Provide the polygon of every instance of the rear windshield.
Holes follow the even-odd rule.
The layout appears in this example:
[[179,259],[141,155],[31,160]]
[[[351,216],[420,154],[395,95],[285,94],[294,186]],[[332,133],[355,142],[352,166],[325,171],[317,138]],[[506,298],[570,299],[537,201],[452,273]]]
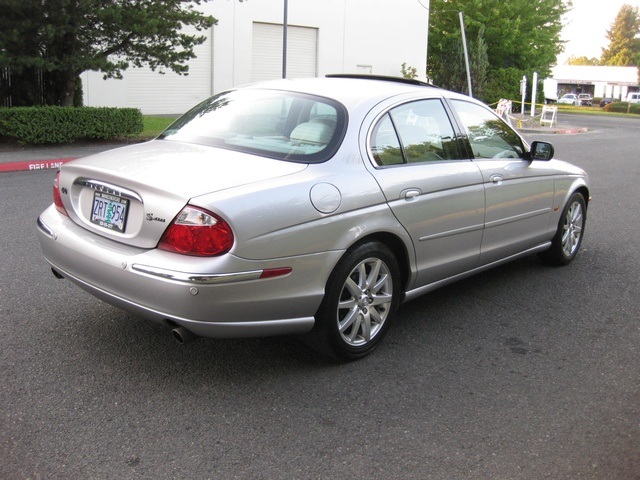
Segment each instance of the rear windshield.
[[346,125],[346,111],[342,105],[329,99],[289,92],[247,89],[222,93],[203,102],[174,122],[160,137],[162,139],[201,144],[242,151],[271,158],[300,162],[321,162],[333,156],[343,138]]

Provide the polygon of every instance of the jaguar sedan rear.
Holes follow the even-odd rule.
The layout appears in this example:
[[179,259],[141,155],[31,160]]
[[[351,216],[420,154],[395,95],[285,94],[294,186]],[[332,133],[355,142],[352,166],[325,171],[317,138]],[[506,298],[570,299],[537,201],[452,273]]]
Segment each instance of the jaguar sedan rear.
[[538,254],[547,262],[566,265],[577,255],[583,237],[589,193],[588,176],[578,167],[553,159],[553,146],[541,141],[530,145],[481,102],[415,81],[375,77],[331,76],[327,78],[276,81],[248,86],[216,95],[182,116],[156,140],[87,157],[64,165],[53,182],[53,204],[37,219],[40,245],[56,276],[67,278],[102,300],[169,326],[180,341],[196,336],[225,337],[303,334],[317,349],[340,359],[357,359],[369,353],[386,334],[399,303],[451,282],[525,255]]

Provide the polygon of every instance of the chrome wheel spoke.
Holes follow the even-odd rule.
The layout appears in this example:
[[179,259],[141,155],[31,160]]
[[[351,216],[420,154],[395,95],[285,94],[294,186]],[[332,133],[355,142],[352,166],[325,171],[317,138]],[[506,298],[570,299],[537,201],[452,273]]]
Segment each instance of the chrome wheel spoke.
[[357,319],[359,314],[359,310],[356,306],[348,311],[347,315],[339,322],[339,329],[341,333],[348,329]]
[[373,323],[376,325],[380,325],[384,322],[385,312],[386,314],[386,309],[371,309],[370,313],[371,311],[370,317],[372,321],[369,323]]
[[378,281],[378,278],[382,262],[381,260],[377,260],[373,265],[369,274],[366,279],[365,289],[371,287],[371,285],[376,285]]
[[362,289],[350,276],[345,283],[345,287],[351,295],[353,299],[357,299],[362,293]]
[[562,244],[562,249],[567,256],[571,256],[575,251],[579,244],[581,238],[583,227],[583,214],[581,205],[576,202],[570,206],[567,212],[561,240]]
[[366,342],[370,341],[371,337],[372,328],[370,315],[364,315],[360,323],[360,330],[359,334],[360,340]]
[[349,335],[349,338],[351,342],[356,342],[357,340],[358,334],[361,328],[362,323],[362,319],[360,315],[355,315],[354,320],[353,326]]
[[355,266],[345,281],[337,308],[338,329],[343,341],[352,346],[364,346],[373,339],[381,329],[387,317],[392,300],[393,282],[387,266],[380,258],[369,258],[362,261]]
[[382,293],[380,294],[374,294],[372,298],[373,298],[373,302],[370,305],[378,307],[382,305],[387,305],[391,303],[392,299],[392,295],[389,293]]

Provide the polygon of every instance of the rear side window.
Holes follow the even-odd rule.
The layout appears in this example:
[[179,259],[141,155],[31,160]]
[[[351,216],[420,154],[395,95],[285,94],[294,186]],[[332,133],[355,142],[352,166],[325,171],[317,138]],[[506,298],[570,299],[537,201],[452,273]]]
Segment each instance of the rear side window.
[[346,111],[342,105],[329,99],[294,93],[255,89],[227,92],[210,98],[187,113],[175,122],[161,135],[162,139],[215,146],[285,160],[305,162],[321,162],[331,157],[340,145],[346,125]]
[[391,110],[380,119],[372,131],[371,144],[372,155],[376,163],[380,166],[459,159],[462,158],[459,149],[450,120],[440,100],[436,99],[428,99],[404,104]]
[[502,120],[486,108],[466,101],[458,100],[452,100],[452,104],[462,123],[468,138],[474,158],[478,159],[497,158],[523,158],[524,152],[524,146],[519,136]]

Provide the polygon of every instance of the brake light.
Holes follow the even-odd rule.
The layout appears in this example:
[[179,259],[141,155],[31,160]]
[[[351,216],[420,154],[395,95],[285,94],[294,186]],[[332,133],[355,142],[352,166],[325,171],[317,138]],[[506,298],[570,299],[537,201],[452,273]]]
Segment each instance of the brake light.
[[234,237],[230,226],[222,219],[216,215],[203,209],[187,206],[178,215],[164,233],[158,245],[159,249],[186,255],[199,256],[212,256],[221,255],[228,252],[233,245]]
[[67,211],[63,204],[59,185],[60,171],[58,171],[54,180],[53,185],[53,196],[54,204],[58,212],[66,216],[70,216]]

